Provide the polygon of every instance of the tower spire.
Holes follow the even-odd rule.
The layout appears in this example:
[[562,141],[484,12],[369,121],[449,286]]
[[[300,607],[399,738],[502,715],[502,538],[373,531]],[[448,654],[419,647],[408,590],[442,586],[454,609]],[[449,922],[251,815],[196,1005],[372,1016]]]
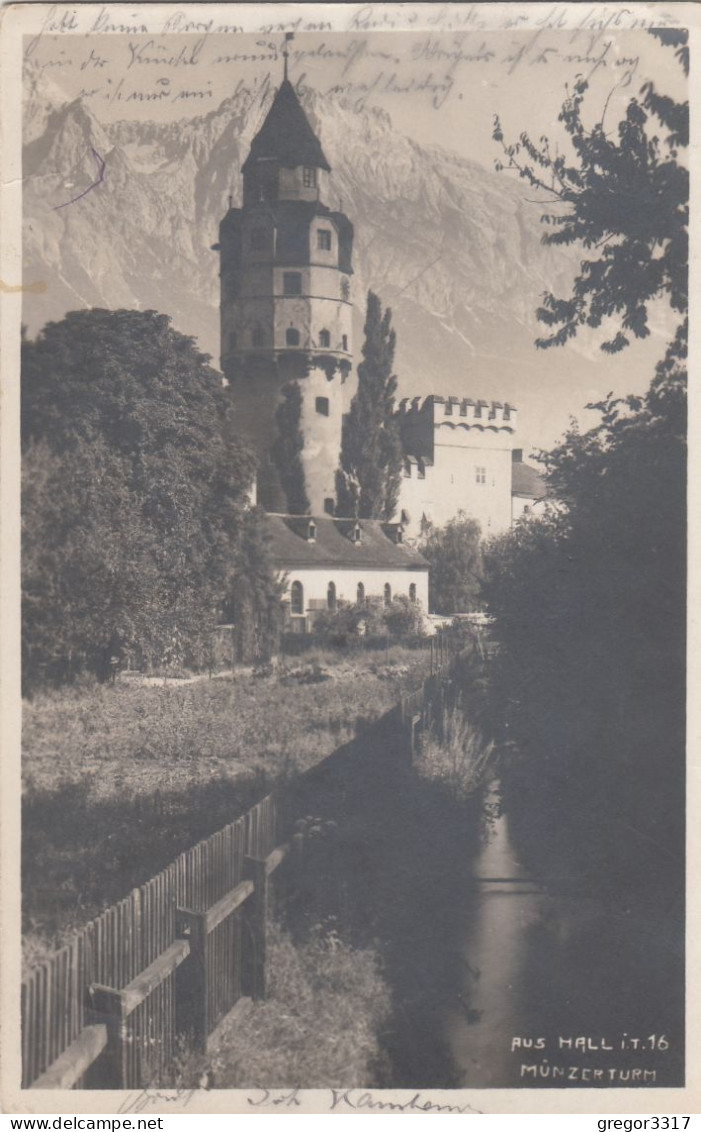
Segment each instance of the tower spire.
[[284,81],[288,81],[288,65],[289,51],[288,44],[294,37],[294,33],[288,31],[285,35],[285,39],[283,48],[284,66]]

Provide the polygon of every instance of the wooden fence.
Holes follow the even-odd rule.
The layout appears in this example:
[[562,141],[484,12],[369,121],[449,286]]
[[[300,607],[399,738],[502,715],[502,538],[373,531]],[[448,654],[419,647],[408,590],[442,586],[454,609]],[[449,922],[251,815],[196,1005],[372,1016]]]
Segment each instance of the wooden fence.
[[[295,829],[295,806],[305,797],[303,792],[290,791],[284,818],[274,795],[269,795],[234,822],[185,853],[163,871],[81,929],[68,944],[30,974],[21,986],[22,1088],[141,1088],[169,1085],[177,1050],[206,1050],[207,1039],[222,1018],[241,1000],[265,998],[265,935],[271,875],[293,849],[301,852],[301,833],[283,842],[284,831]],[[443,705],[451,649],[437,646],[432,674],[417,691],[408,695],[375,726],[379,736],[389,726],[394,736],[393,746],[407,766],[415,750],[421,729],[429,724]],[[371,754],[373,745],[363,735],[301,776],[313,797],[321,780],[364,772],[358,750]],[[380,741],[380,748],[388,759],[391,745]]]
[[21,985],[23,1088],[133,1088],[166,1083],[179,1043],[204,1049],[208,1034],[242,996],[261,997],[265,990],[265,917],[270,873],[284,860],[288,846],[278,846],[277,805],[271,794],[242,817],[185,853],[158,875],[80,930],[68,945],[35,970]]

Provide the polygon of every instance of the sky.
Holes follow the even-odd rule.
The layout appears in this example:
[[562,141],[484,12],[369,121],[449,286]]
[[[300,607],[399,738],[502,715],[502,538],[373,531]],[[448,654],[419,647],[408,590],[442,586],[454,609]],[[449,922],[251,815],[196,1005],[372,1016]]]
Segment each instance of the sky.
[[[583,74],[590,82],[588,105],[594,118],[607,106],[605,121],[617,122],[623,105],[652,77],[673,97],[683,94],[683,75],[672,54],[645,31],[603,32],[592,30],[501,30],[430,28],[409,32],[364,31],[361,27],[350,31],[298,32],[289,44],[289,76],[292,83],[311,86],[324,95],[340,92],[356,106],[376,106],[388,112],[396,128],[421,143],[435,143],[491,167],[495,156],[490,141],[495,112],[503,119],[507,137],[524,130],[557,138],[557,117],[567,85]],[[25,38],[25,56],[49,86],[56,101],[82,97],[101,121],[144,116],[160,122],[198,116],[216,107],[242,84],[255,88],[282,79],[284,34],[275,31],[268,34],[172,34],[39,36]]]

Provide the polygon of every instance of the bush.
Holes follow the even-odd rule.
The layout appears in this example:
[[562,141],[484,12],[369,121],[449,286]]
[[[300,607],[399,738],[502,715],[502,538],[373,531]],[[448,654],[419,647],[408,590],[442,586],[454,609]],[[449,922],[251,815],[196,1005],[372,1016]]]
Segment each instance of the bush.
[[314,626],[315,632],[326,637],[332,644],[345,645],[361,639],[375,639],[389,636],[398,640],[423,636],[425,631],[423,610],[418,602],[412,602],[406,595],[397,595],[388,606],[380,597],[370,597],[361,605],[338,600],[335,610],[322,611],[316,618]]

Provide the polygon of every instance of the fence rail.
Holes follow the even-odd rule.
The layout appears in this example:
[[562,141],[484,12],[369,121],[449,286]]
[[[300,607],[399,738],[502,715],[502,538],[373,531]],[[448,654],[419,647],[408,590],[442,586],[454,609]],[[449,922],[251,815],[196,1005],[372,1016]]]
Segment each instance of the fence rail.
[[[301,846],[298,833],[283,843],[284,827],[293,829],[295,814],[282,814],[272,793],[245,814],[177,858],[171,865],[77,932],[69,943],[26,977],[21,988],[22,1088],[139,1088],[168,1085],[178,1042],[203,1051],[214,1027],[243,998],[264,998],[266,989],[266,925],[272,872]],[[399,704],[377,725],[399,726],[399,745],[412,757],[421,731],[445,701],[443,683],[455,654],[450,647],[436,648],[432,674],[417,691],[402,696]],[[348,773],[340,750],[302,777],[327,776],[334,761]]]
[[278,841],[276,801],[271,794],[234,822],[185,853],[163,871],[79,931],[67,945],[39,967],[23,982],[21,1000],[22,1020],[23,1088],[142,1087],[167,1080],[179,1035],[188,1035],[192,1044],[201,1047],[216,1024],[244,994],[256,995],[254,973],[261,945],[255,907],[271,870],[251,876],[258,862],[269,862]]

